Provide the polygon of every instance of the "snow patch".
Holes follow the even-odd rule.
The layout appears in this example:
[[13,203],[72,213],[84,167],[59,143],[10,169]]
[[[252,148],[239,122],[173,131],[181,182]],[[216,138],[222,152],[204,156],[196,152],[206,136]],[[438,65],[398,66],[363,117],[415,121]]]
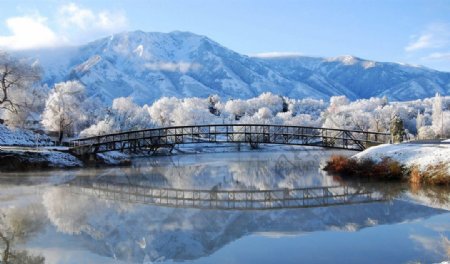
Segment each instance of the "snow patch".
[[81,64],[76,67],[75,66],[75,71],[78,72],[86,72],[88,71],[99,62],[100,62],[101,58],[102,57],[98,55],[94,55],[94,56],[90,58],[85,62]]
[[143,45],[138,45],[134,51],[132,51],[140,57],[142,57],[144,49]]
[[7,146],[45,146],[52,145],[51,139],[48,136],[35,133],[29,130],[21,129],[12,129],[0,124],[0,145]]
[[367,149],[366,150],[355,155],[352,157],[359,159],[371,159],[377,162],[381,161],[385,157],[391,158],[407,166],[418,166],[422,171],[428,166],[442,163],[446,164],[450,172],[450,144],[416,144],[406,143],[404,144],[385,144]]
[[121,164],[125,162],[129,162],[130,158],[129,155],[123,153],[118,151],[109,151],[111,152],[99,153],[96,155],[103,160],[106,164],[111,165],[116,165]]

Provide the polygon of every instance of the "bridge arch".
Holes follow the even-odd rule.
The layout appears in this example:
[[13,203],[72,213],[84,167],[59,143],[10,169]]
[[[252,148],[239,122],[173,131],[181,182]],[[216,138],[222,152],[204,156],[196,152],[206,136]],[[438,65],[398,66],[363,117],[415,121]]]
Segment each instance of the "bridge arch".
[[185,144],[218,143],[247,143],[253,146],[260,144],[273,144],[290,145],[313,146],[361,151],[368,147],[389,142],[390,134],[386,133],[352,130],[299,126],[272,125],[266,124],[215,124],[211,125],[203,125],[181,126],[154,128],[101,135],[97,136],[77,139],[70,142],[71,151],[77,155],[81,155],[120,150],[148,150],[153,151],[165,147],[172,148],[176,145]]

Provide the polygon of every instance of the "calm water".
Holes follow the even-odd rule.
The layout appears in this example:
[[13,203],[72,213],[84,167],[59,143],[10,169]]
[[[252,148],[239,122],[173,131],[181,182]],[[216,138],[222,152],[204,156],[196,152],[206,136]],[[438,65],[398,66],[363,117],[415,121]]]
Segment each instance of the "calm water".
[[[11,252],[34,259],[38,256],[45,256],[45,263],[142,263],[165,262],[224,263],[407,263],[411,262],[434,263],[450,259],[450,191],[444,188],[424,189],[396,184],[350,183],[343,184],[339,178],[330,176],[320,170],[320,164],[331,155],[331,151],[292,149],[286,151],[266,149],[252,152],[185,155],[136,159],[131,168],[90,169],[12,174],[0,174],[0,231],[11,245]],[[357,195],[329,197],[311,200],[311,205],[283,198],[321,193],[315,187],[336,186]],[[266,200],[272,197],[268,190],[280,191],[280,200]],[[282,207],[297,202],[304,208],[287,209]],[[249,208],[260,207],[265,210],[235,209],[243,204]],[[230,199],[245,199],[245,203],[229,203]],[[341,205],[323,206],[334,201],[343,201]],[[5,250],[5,240],[0,240],[1,253]],[[205,201],[201,202],[201,197],[210,197]],[[206,209],[192,208],[200,205]],[[299,192],[298,188],[308,188]],[[216,202],[222,199],[228,202]]]

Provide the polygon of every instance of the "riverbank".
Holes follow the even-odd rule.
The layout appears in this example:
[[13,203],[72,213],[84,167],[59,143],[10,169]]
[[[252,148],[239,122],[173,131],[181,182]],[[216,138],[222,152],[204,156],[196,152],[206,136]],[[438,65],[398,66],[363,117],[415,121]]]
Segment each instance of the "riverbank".
[[50,169],[63,168],[67,169],[83,167],[103,166],[128,165],[131,163],[129,155],[117,152],[101,153],[95,155],[95,156],[84,159],[73,155],[68,151],[68,148],[60,147],[42,147],[38,148],[19,146],[2,146],[0,149],[0,171],[6,172],[35,170],[42,169]]
[[340,174],[345,177],[360,177],[377,178],[383,180],[406,180],[418,184],[423,183],[437,185],[450,185],[450,144],[447,142],[433,144],[410,143],[396,144],[384,144],[376,147],[372,147],[349,158],[341,156],[335,156],[330,159],[324,169],[331,172]]

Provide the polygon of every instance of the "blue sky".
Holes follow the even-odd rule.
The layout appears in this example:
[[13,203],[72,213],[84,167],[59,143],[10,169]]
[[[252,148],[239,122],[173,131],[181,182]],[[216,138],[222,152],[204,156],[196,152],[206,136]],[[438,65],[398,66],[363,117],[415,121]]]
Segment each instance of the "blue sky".
[[0,0],[0,49],[28,49],[38,47],[51,47],[81,44],[112,33],[133,30],[168,32],[176,30],[188,31],[207,36],[225,46],[243,54],[252,55],[263,53],[270,56],[292,54],[300,54],[312,56],[328,56],[351,55],[379,61],[390,61],[424,65],[436,69],[450,71],[450,0],[389,0],[357,1],[341,0],[337,1],[313,0],[309,1],[289,0],[162,0],[96,1],[14,0]]

